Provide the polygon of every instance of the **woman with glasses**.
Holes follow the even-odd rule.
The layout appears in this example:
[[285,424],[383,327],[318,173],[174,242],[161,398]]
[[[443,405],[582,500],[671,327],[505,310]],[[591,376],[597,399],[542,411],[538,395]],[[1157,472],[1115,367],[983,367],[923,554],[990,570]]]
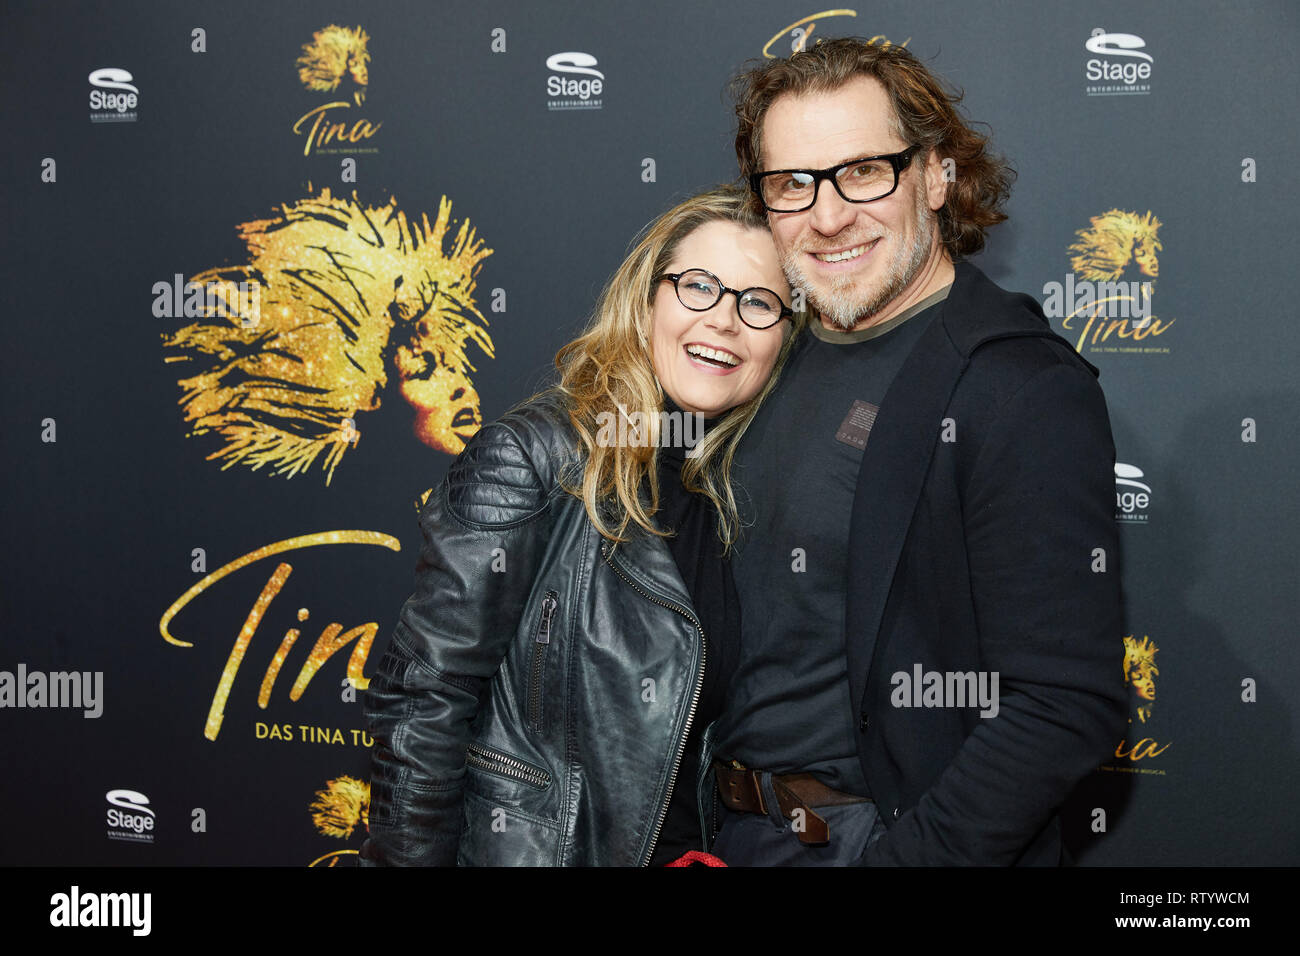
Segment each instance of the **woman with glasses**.
[[516,407],[473,437],[421,511],[423,542],[415,592],[407,602],[366,696],[366,715],[374,740],[368,839],[361,852],[363,864],[566,865],[646,865],[666,863],[703,846],[712,793],[707,728],[720,711],[739,636],[739,610],[725,557],[739,523],[729,472],[737,442],[770,389],[798,328],[767,224],[740,188],[726,187],[688,199],[654,221],[606,286],[588,329],[558,353],[559,384]]

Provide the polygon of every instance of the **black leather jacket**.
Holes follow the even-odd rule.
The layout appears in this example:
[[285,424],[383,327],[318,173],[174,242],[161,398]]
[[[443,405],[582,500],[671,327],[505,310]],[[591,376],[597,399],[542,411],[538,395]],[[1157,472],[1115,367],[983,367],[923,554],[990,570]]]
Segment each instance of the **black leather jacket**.
[[[580,502],[557,483],[562,468],[581,468],[580,451],[558,394],[548,393],[479,430],[420,513],[424,541],[414,595],[408,600],[364,700],[374,742],[368,838],[360,854],[365,863],[495,865],[639,865],[650,859],[674,786],[689,785],[706,794],[710,780],[677,781],[677,769],[701,689],[704,647],[700,623],[664,540],[641,532],[615,548],[597,533]],[[701,767],[709,766],[707,733]]]

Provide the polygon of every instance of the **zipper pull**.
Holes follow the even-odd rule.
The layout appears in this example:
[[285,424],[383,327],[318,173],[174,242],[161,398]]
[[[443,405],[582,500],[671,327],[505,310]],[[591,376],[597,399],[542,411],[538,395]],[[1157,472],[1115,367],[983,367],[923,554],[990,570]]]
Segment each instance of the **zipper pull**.
[[548,595],[543,602],[543,609],[541,625],[536,638],[536,643],[546,645],[550,644],[550,635],[551,621],[558,604],[555,598]]

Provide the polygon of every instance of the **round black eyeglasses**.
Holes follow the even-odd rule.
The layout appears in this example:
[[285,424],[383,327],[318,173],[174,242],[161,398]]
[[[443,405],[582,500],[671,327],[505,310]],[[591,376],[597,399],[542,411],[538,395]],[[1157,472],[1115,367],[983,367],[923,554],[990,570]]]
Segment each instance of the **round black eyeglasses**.
[[784,318],[793,315],[793,311],[785,305],[776,293],[766,288],[756,287],[739,290],[728,288],[713,274],[703,269],[692,269],[679,273],[664,273],[655,277],[655,281],[669,280],[674,283],[677,297],[683,306],[693,311],[707,311],[716,305],[726,293],[735,294],[737,301],[737,312],[741,320],[748,326],[757,330],[769,328]]

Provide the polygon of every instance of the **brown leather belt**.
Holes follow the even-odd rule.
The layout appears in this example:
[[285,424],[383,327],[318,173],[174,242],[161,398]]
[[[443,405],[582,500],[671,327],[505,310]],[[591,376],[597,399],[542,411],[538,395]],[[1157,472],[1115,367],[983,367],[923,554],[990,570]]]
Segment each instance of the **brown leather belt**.
[[[802,843],[808,844],[829,843],[829,826],[812,808],[870,802],[867,798],[835,790],[822,783],[810,773],[772,775],[772,783],[778,802],[781,816],[795,823],[794,829]],[[771,815],[759,781],[760,771],[729,766],[715,760],[714,767],[723,803],[733,811]],[[795,811],[803,811],[800,818]]]

